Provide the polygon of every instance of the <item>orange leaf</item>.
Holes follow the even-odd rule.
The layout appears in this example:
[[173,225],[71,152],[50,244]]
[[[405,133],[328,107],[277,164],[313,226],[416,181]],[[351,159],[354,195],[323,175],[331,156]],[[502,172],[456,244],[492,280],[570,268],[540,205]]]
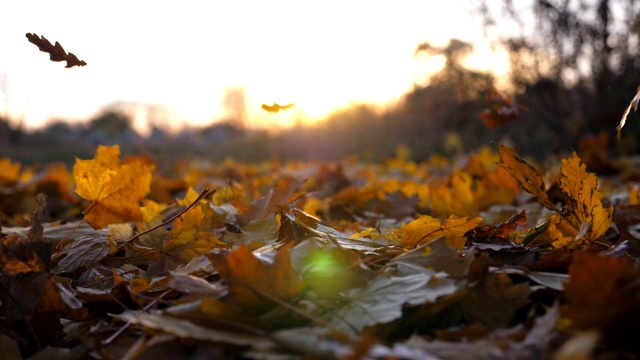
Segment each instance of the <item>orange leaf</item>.
[[498,145],[498,151],[500,155],[500,161],[498,164],[508,171],[518,183],[523,190],[535,196],[542,205],[551,210],[561,212],[549,199],[543,179],[535,168],[528,163],[514,150],[504,145]]
[[439,219],[427,215],[423,215],[413,221],[404,225],[395,231],[398,234],[402,234],[401,241],[406,248],[414,248],[418,246],[432,241],[443,235],[447,244],[452,247],[461,250],[464,246],[466,242],[465,233],[477,227],[482,220],[480,217],[469,219],[467,217],[459,218],[453,214],[442,223]]
[[606,232],[612,221],[613,211],[613,207],[604,208],[601,201],[601,194],[597,189],[597,179],[595,175],[586,171],[585,165],[581,163],[580,159],[574,151],[571,158],[562,160],[560,186],[563,192],[567,194],[569,198],[564,210],[568,210],[568,215],[564,216],[571,225],[577,230],[581,229],[584,222],[588,223],[589,227],[584,236],[584,241],[594,241]]
[[517,119],[520,115],[521,111],[527,110],[527,108],[523,106],[518,106],[513,102],[511,97],[503,97],[496,89],[491,89],[490,93],[485,97],[485,101],[489,104],[490,108],[485,108],[480,114],[486,126],[491,129],[507,124]]
[[290,249],[293,244],[291,243],[279,249],[272,264],[261,261],[244,245],[240,245],[237,249],[226,254],[206,254],[223,280],[229,282],[229,293],[230,301],[249,313],[258,314],[273,308],[275,304],[266,296],[271,296],[286,301],[293,299],[301,293],[304,288],[304,283],[295,272],[291,264]]
[[246,225],[250,222],[256,220],[263,220],[270,217],[274,217],[277,211],[276,206],[284,205],[292,202],[300,198],[295,195],[295,191],[306,181],[302,180],[298,180],[291,178],[282,178],[276,185],[276,186],[268,191],[261,197],[252,202],[250,209],[246,212],[238,216],[238,222],[242,225]]
[[12,163],[10,159],[6,158],[2,158],[0,161],[0,185],[12,185],[17,182],[20,171],[21,165],[20,163]]
[[618,258],[602,256],[583,252],[574,252],[573,261],[569,268],[569,280],[565,285],[566,294],[570,297],[571,303],[562,306],[561,311],[562,315],[570,319],[573,327],[584,330],[592,328],[599,328],[606,341],[628,341],[627,344],[637,344],[637,336],[640,318],[640,311],[637,305],[637,300],[640,295],[640,288],[637,280],[640,275],[640,270],[630,261],[626,258]]
[[118,146],[99,146],[94,160],[82,160],[77,158],[73,170],[77,186],[76,193],[85,199],[92,201],[92,204],[83,211],[86,222],[95,229],[102,228],[110,224],[142,220],[142,214],[138,203],[150,192],[151,175],[156,167],[147,160],[142,158],[129,159],[123,163],[120,162],[120,151]]

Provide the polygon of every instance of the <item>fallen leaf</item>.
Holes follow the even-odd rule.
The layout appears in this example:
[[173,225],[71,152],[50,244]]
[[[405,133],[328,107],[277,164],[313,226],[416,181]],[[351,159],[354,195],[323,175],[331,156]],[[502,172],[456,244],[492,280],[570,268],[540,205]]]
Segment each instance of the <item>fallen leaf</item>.
[[461,304],[464,310],[473,320],[481,322],[491,329],[499,327],[507,327],[510,323],[516,312],[530,302],[529,297],[532,291],[528,283],[513,284],[511,280],[507,274],[488,273],[485,277],[477,286],[472,289],[463,300]]
[[344,300],[348,301],[347,305],[339,309],[333,317],[332,323],[339,329],[351,332],[360,331],[367,326],[387,323],[402,317],[403,304],[420,305],[428,301],[433,303],[441,296],[452,294],[457,291],[458,287],[454,280],[431,274],[422,273],[399,277],[383,274],[370,281],[365,287],[347,290],[342,293]]
[[62,257],[58,262],[55,269],[56,273],[60,273],[73,272],[84,267],[97,263],[109,254],[113,254],[118,249],[116,245],[105,236],[83,236],[76,239],[66,246],[64,250],[55,255],[58,258]]
[[585,221],[589,226],[582,238],[586,242],[591,242],[597,239],[607,231],[612,221],[613,213],[613,207],[604,208],[601,200],[602,196],[598,188],[598,183],[595,175],[586,171],[585,165],[581,163],[580,159],[574,151],[571,158],[562,160],[560,186],[563,192],[567,194],[568,200],[564,210],[568,210],[568,215],[563,215],[574,228],[579,232]]
[[73,170],[77,186],[76,193],[85,199],[93,202],[83,213],[86,221],[95,229],[99,229],[111,224],[133,221],[142,221],[142,215],[139,203],[150,191],[151,175],[156,166],[141,158],[133,158],[121,163],[119,146],[99,146],[94,160],[82,160],[77,158]]
[[142,313],[135,314],[127,312],[113,317],[116,319],[132,323],[154,331],[162,331],[184,339],[209,341],[217,343],[222,342],[235,345],[244,346],[264,347],[272,343],[261,336],[231,331],[224,331],[197,325],[187,320],[175,318],[167,315]]
[[207,205],[200,205],[190,209],[172,223],[173,225],[162,246],[161,252],[174,257],[179,260],[185,262],[197,256],[205,253],[217,247],[226,245],[218,239],[207,224],[203,209],[207,209],[211,212],[211,208]]
[[516,214],[503,223],[495,225],[487,225],[475,228],[466,233],[467,240],[467,244],[472,245],[487,244],[496,245],[500,245],[508,247],[513,247],[517,245],[510,239],[509,235],[515,231],[518,226],[526,224],[527,221],[525,209],[518,214]]
[[20,172],[21,164],[16,162],[12,162],[9,158],[0,158],[0,186],[11,186],[17,182]]
[[271,264],[262,261],[253,255],[251,251],[243,244],[231,252],[214,254],[210,253],[205,254],[210,260],[222,279],[228,283],[230,301],[249,313],[258,314],[273,308],[275,304],[263,294],[277,298],[284,301],[290,301],[299,295],[304,288],[304,284],[291,265],[290,254],[291,244],[282,246],[276,254]]
[[397,235],[401,235],[400,240],[406,248],[414,248],[421,244],[426,244],[444,235],[447,244],[456,249],[461,250],[464,246],[466,242],[465,233],[478,226],[483,218],[477,217],[469,219],[467,217],[459,218],[453,214],[443,222],[436,218],[426,215],[422,215],[409,223],[404,225],[396,230]]
[[247,225],[252,221],[263,220],[269,217],[274,217],[277,211],[276,206],[284,205],[296,200],[295,191],[306,181],[290,178],[282,178],[276,185],[276,186],[267,191],[266,194],[252,202],[250,209],[246,212],[238,216],[238,222],[242,225]]
[[635,336],[640,330],[640,312],[638,308],[636,299],[640,296],[640,287],[637,280],[640,276],[640,271],[628,258],[617,258],[582,252],[575,252],[569,270],[569,280],[565,285],[566,294],[570,297],[570,302],[562,306],[561,311],[562,316],[570,319],[572,328],[582,330],[599,329],[605,343],[623,346],[637,352],[640,348]]
[[475,250],[471,248],[463,251],[458,251],[446,243],[445,237],[442,236],[430,242],[398,256],[392,259],[388,265],[396,268],[396,275],[408,275],[417,273],[434,272],[446,272],[451,278],[462,278],[467,274],[470,265],[474,258]]
[[498,164],[507,170],[514,178],[523,190],[535,196],[540,203],[545,207],[559,213],[560,211],[550,200],[543,179],[535,168],[528,163],[514,150],[504,145],[498,145],[498,151],[500,155],[500,161]]

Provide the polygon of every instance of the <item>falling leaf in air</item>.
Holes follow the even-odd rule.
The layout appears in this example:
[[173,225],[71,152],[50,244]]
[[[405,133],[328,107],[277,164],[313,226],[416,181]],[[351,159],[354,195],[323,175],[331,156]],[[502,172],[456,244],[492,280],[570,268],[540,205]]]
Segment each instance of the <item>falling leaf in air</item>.
[[558,212],[561,211],[550,201],[543,179],[535,168],[528,163],[514,150],[504,145],[498,145],[498,151],[500,155],[500,161],[498,164],[508,171],[518,183],[523,190],[535,196],[542,205],[551,210]]
[[498,92],[497,90],[492,88],[485,97],[485,101],[489,107],[483,110],[480,115],[486,126],[491,129],[507,124],[517,119],[520,115],[522,111],[526,111],[528,109],[523,106],[517,106],[511,97],[505,97]]
[[142,221],[142,215],[139,203],[149,192],[151,180],[155,166],[143,158],[130,158],[121,163],[120,158],[120,150],[118,146],[98,146],[94,160],[82,160],[77,158],[73,170],[77,186],[76,193],[85,199],[93,202],[83,212],[85,221],[95,229],[99,229],[111,224],[133,221]]
[[479,225],[482,220],[480,217],[470,218],[465,217],[459,218],[453,214],[443,222],[436,218],[426,215],[421,215],[420,217],[405,225],[396,230],[396,234],[402,234],[400,240],[406,248],[414,248],[417,246],[431,242],[441,236],[444,236],[447,244],[456,249],[461,250],[464,246],[466,242],[465,234]]
[[253,314],[259,314],[272,308],[275,304],[267,297],[273,297],[285,301],[291,300],[298,296],[304,288],[304,283],[292,268],[290,250],[293,243],[281,247],[276,254],[271,264],[260,260],[244,245],[240,245],[236,250],[227,253],[217,254],[208,253],[206,254],[223,280],[229,283],[229,296],[232,303],[237,305],[247,312]]
[[56,41],[55,45],[53,45],[43,36],[38,37],[38,35],[33,33],[27,33],[26,36],[30,42],[36,45],[42,51],[50,54],[50,61],[66,61],[67,63],[66,68],[70,68],[74,66],[84,66],[88,64],[84,61],[79,59],[71,52],[67,53],[60,44]]
[[293,107],[296,104],[292,103],[285,105],[280,105],[276,103],[272,105],[262,104],[262,109],[268,112],[273,113],[277,113],[282,110],[286,110]]
[[637,89],[637,90],[635,95],[630,102],[629,106],[625,109],[625,111],[622,116],[619,124],[616,129],[618,138],[620,138],[621,134],[621,131],[625,124],[628,116],[631,110],[637,111],[638,105],[640,101],[640,85]]

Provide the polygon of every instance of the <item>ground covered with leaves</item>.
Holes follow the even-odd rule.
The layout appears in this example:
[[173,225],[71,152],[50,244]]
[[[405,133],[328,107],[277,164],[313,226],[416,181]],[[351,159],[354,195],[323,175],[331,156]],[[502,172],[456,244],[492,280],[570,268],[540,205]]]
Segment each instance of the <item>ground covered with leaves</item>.
[[119,146],[98,147],[94,159],[77,159],[72,170],[60,164],[34,168],[0,158],[2,233],[0,240],[0,347],[6,359],[101,359],[310,358],[371,359],[404,358],[429,359],[633,358],[640,350],[636,335],[640,330],[640,280],[639,257],[640,191],[631,173],[595,177],[575,153],[544,169],[531,165],[513,149],[500,144],[454,160],[435,156],[419,164],[401,156],[376,164],[349,159],[337,163],[271,162],[261,164],[184,162],[170,176],[158,174],[153,160],[143,157],[121,157]]

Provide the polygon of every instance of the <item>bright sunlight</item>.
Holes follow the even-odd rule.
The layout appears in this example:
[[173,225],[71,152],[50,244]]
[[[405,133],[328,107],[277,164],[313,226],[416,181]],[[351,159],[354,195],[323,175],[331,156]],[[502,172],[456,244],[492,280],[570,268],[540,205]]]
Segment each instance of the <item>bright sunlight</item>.
[[[362,1],[306,3],[291,1],[190,2],[183,5],[145,1],[129,2],[115,1],[98,5],[75,1],[65,7],[46,1],[11,3],[11,14],[0,25],[0,41],[4,49],[0,62],[1,111],[13,118],[21,119],[27,128],[39,127],[53,120],[84,121],[105,106],[123,104],[136,110],[134,127],[143,133],[151,122],[175,129],[188,125],[207,125],[226,116],[223,101],[227,89],[244,89],[246,113],[245,124],[250,127],[287,127],[296,123],[307,124],[318,120],[337,109],[355,103],[385,104],[392,102],[417,84],[422,84],[443,65],[441,59],[430,59],[423,55],[414,56],[415,47],[426,40],[434,44],[446,44],[450,38],[458,38],[475,44],[476,54],[467,62],[471,68],[490,69],[498,76],[507,72],[506,54],[492,51],[482,37],[480,21],[469,14],[466,1],[453,1],[439,4],[436,12],[430,2],[375,3]],[[43,35],[53,43],[58,42],[89,64],[83,68],[66,69],[59,63],[53,63],[24,37],[27,32]],[[262,111],[261,104],[296,104],[290,110],[273,113]],[[163,114],[148,109],[164,109]]]

